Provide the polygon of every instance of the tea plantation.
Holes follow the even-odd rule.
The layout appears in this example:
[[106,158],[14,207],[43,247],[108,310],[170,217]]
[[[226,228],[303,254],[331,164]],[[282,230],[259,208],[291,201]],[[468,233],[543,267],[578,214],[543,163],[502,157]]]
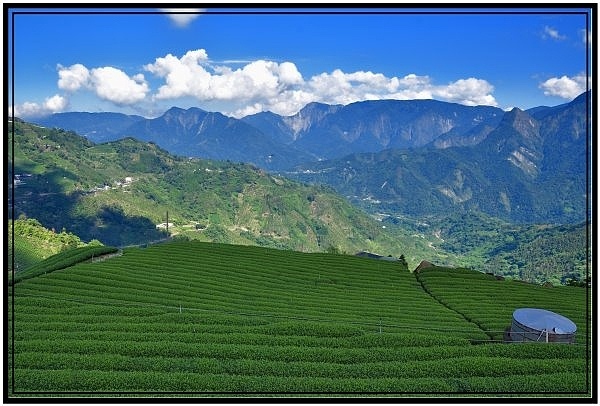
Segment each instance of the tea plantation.
[[[586,289],[571,287],[543,288],[522,283],[503,281],[473,271],[432,268],[413,275],[398,263],[334,254],[311,254],[254,247],[191,242],[172,242],[144,248],[126,248],[122,255],[99,262],[87,262],[19,281],[9,288],[8,397],[99,396],[165,397],[182,396],[405,396],[409,397],[490,396],[589,397],[591,393],[589,349],[586,325]],[[500,342],[515,307],[544,307],[570,317],[579,326],[575,344],[508,344]]]

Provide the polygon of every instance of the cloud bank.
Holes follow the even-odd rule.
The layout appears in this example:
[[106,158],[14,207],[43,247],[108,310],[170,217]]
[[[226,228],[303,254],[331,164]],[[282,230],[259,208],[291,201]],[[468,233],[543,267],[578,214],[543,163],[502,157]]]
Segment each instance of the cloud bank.
[[293,62],[276,63],[272,61],[258,60],[250,62],[235,70],[226,65],[212,63],[204,49],[191,50],[179,58],[171,54],[157,58],[153,63],[145,65],[144,69],[159,78],[164,79],[164,83],[152,97],[156,100],[174,99],[182,97],[193,97],[200,101],[231,101],[234,109],[225,113],[239,117],[245,115],[268,110],[281,115],[292,115],[309,102],[319,102],[331,104],[345,104],[365,100],[388,99],[426,99],[433,98],[470,105],[486,104],[496,106],[497,102],[492,94],[494,87],[483,79],[472,78],[462,79],[443,85],[434,85],[430,77],[410,74],[400,78],[367,71],[347,72],[337,69],[330,73],[325,72],[305,79]]
[[[484,79],[472,77],[462,78],[443,84],[436,84],[432,78],[426,75],[408,74],[402,77],[389,77],[383,74],[369,71],[345,72],[339,69],[305,78],[293,62],[276,62],[262,59],[244,62],[236,68],[227,63],[211,61],[205,49],[189,50],[180,57],[170,54],[156,58],[153,62],[143,65],[142,71],[129,74],[118,68],[107,66],[90,68],[79,63],[69,66],[57,65],[58,79],[57,86],[64,94],[48,99],[42,104],[26,103],[16,108],[23,116],[62,111],[68,104],[68,96],[80,92],[91,92],[100,99],[121,107],[128,106],[137,107],[141,104],[152,105],[169,103],[176,106],[181,98],[197,100],[199,105],[214,103],[224,107],[220,109],[223,114],[239,117],[263,111],[270,111],[282,115],[293,115],[308,103],[346,104],[367,100],[390,99],[406,100],[411,99],[435,99],[467,105],[499,105],[493,96],[494,86]],[[559,86],[550,84],[547,89],[554,89]],[[144,73],[153,79],[147,80]],[[156,84],[153,90],[150,83]]]

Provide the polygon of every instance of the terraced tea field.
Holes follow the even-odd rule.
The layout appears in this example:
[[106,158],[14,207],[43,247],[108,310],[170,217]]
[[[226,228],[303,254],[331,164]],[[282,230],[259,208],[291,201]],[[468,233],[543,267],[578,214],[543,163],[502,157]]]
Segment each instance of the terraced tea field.
[[[514,291],[506,295],[496,287],[510,282],[479,279],[464,271],[440,278],[452,271],[438,270],[415,275],[401,268],[398,263],[339,255],[290,252],[253,247],[190,242],[176,242],[143,248],[125,249],[122,256],[95,263],[85,263],[20,281],[9,288],[9,334],[9,396],[197,396],[338,394],[349,395],[443,396],[473,394],[531,396],[588,396],[590,388],[585,328],[574,345],[497,343],[495,332],[509,326],[513,309],[530,303],[564,313],[584,327],[586,289],[561,287],[539,291],[534,286],[514,283]],[[459,300],[466,296],[477,297],[476,301]]]
[[39,260],[23,271],[15,272],[13,278],[13,272],[9,273],[9,285],[31,278],[57,270],[63,269],[89,259],[93,260],[94,256],[97,258],[116,253],[118,249],[113,247],[101,246],[85,246],[71,249],[54,255],[43,260]]
[[564,315],[573,321],[579,327],[577,336],[581,344],[585,344],[588,332],[587,328],[591,321],[586,319],[586,302],[588,298],[584,289],[566,286],[551,288],[536,285],[526,284],[520,281],[508,280],[497,280],[494,276],[466,269],[447,269],[434,267],[425,269],[416,275],[426,291],[446,306],[456,311],[475,323],[488,333],[493,340],[499,341],[503,340],[503,331],[510,323],[514,309],[519,308],[542,308]]

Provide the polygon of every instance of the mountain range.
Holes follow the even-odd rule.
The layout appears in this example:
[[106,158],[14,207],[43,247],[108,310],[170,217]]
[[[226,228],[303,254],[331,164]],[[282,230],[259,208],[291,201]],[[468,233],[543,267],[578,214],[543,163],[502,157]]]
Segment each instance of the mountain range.
[[[427,178],[433,183],[435,172],[445,167],[449,171],[459,160],[462,149],[475,147],[428,148],[429,155],[424,154],[425,147],[355,155],[362,160],[354,171],[370,181],[378,173],[385,174],[388,169],[413,176],[424,185],[422,190],[409,190],[405,201],[426,207],[429,214],[408,216],[391,203],[378,202],[372,197],[351,200],[370,211],[370,217],[327,187],[295,182],[252,165],[174,156],[154,143],[128,138],[96,144],[70,131],[45,128],[16,119],[9,127],[9,179],[13,179],[9,193],[9,204],[14,204],[14,218],[25,217],[38,220],[49,229],[78,235],[85,241],[97,239],[106,244],[120,246],[164,240],[166,234],[165,225],[169,222],[169,234],[206,241],[259,245],[293,250],[347,252],[367,251],[405,257],[412,269],[424,258],[439,264],[458,265],[539,282],[565,283],[569,278],[584,279],[587,274],[586,246],[588,225],[583,222],[566,226],[520,225],[493,218],[476,209],[442,205],[443,201],[427,200]],[[538,144],[535,121],[523,112],[515,110],[502,127],[524,128],[512,134],[517,138],[528,134],[531,148]],[[452,173],[456,190],[469,188],[471,173],[466,170]],[[525,172],[507,159],[505,163],[517,173]],[[542,119],[544,125],[557,129],[563,125],[559,119],[552,126]],[[569,106],[561,114],[565,117],[573,116]],[[319,175],[334,174],[335,170],[323,170]],[[577,143],[563,141],[567,150]],[[318,172],[314,169],[302,175],[315,176]],[[386,191],[387,186],[384,181],[376,187]],[[567,159],[556,165],[568,165]],[[452,159],[444,158],[450,151]]]
[[517,108],[507,112],[490,106],[469,106],[432,100],[383,100],[358,102],[343,106],[310,103],[293,116],[281,116],[267,111],[237,119],[197,108],[183,109],[173,107],[159,117],[151,119],[115,113],[58,113],[36,121],[40,125],[72,130],[94,142],[104,142],[129,137],[154,143],[175,155],[251,163],[262,168],[311,183],[325,183],[372,212],[385,210],[408,215],[440,214],[453,210],[478,210],[509,221],[575,223],[586,220],[588,172],[590,159],[589,114],[588,106],[592,96],[588,91],[567,104],[552,107],[542,106],[524,111]]
[[[576,223],[586,221],[586,211],[589,207],[589,183],[590,151],[587,114],[588,94],[584,94],[569,103],[552,108],[540,108],[530,113],[517,108],[505,113],[493,129],[472,129],[471,134],[479,134],[466,143],[464,135],[453,136],[447,132],[443,147],[437,141],[418,149],[389,149],[381,152],[353,154],[342,158],[301,165],[286,175],[308,182],[331,184],[337,191],[371,211],[386,211],[413,216],[459,211],[478,210],[495,217],[522,223]],[[457,139],[457,146],[449,146]]]
[[361,152],[375,152],[390,148],[414,148],[423,146],[452,130],[458,134],[464,134],[485,122],[497,120],[503,113],[502,109],[486,106],[471,107],[432,100],[380,100],[353,103],[345,106],[310,103],[293,116],[282,116],[269,112],[264,112],[238,119],[196,108],[184,109],[173,107],[160,116],[152,119],[116,113],[58,113],[35,121],[35,124],[72,130],[94,142],[104,142],[130,137],[145,141],[151,141],[177,155],[251,163],[269,170],[283,170],[305,162],[340,157],[347,154]]

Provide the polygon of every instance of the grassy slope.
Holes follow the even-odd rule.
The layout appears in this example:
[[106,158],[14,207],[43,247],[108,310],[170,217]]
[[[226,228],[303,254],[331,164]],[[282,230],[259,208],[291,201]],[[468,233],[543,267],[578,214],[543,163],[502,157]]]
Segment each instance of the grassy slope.
[[[433,273],[423,273],[435,298],[424,291],[414,274],[400,268],[399,264],[340,255],[314,254],[194,242],[179,242],[125,250],[123,256],[100,263],[84,264],[23,281],[14,288],[15,313],[14,388],[18,391],[41,391],[44,396],[58,391],[127,392],[154,391],[170,393],[177,391],[199,395],[211,392],[282,392],[436,394],[480,392],[549,395],[565,392],[579,397],[587,391],[585,345],[519,345],[493,344],[471,345],[469,340],[486,340],[490,336],[479,327],[486,319],[496,320],[486,328],[496,329],[511,322],[508,310],[524,304],[521,298],[530,294],[536,304],[549,305],[580,323],[585,310],[585,289],[563,288],[538,289],[529,285],[512,282],[516,293],[503,297],[503,281],[474,279],[470,273],[456,272],[452,278],[433,278]],[[477,302],[453,303],[458,297],[476,296]],[[440,303],[446,300],[475,322]],[[556,296],[572,299],[555,301]]]

